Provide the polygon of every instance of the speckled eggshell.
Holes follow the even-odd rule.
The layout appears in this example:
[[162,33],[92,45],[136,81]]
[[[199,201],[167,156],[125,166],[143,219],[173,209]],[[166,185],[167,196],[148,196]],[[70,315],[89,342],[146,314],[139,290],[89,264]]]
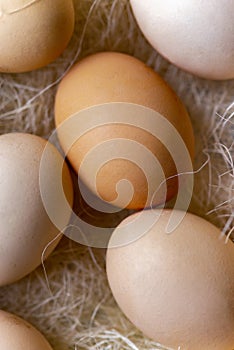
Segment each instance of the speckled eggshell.
[[[0,286],[12,283],[25,276],[41,264],[41,260],[46,258],[55,248],[62,236],[59,232],[58,228],[52,223],[45,209],[41,196],[39,181],[39,174],[41,158],[47,142],[43,139],[37,136],[23,133],[13,133],[0,136],[0,245]],[[60,154],[54,146],[50,144],[47,147],[47,158],[46,171],[42,174],[44,181],[44,187],[48,194],[56,197],[56,190],[53,185],[59,175],[60,165],[63,160]],[[63,184],[64,192],[69,203],[72,204],[73,198],[73,193],[72,184],[69,171],[66,164],[63,166]],[[69,220],[70,214],[62,212],[63,208],[59,203],[57,209],[65,228]]]
[[221,1],[217,0],[198,1],[196,0],[167,0],[163,1],[157,0],[150,0],[144,1],[134,0],[130,0],[135,17],[142,31],[145,36],[155,49],[170,61],[179,67],[189,72],[204,78],[221,80],[234,78],[234,29],[233,0],[228,0]]
[[57,58],[63,51],[66,47],[72,35],[74,28],[74,9],[72,0],[37,0],[33,1],[29,0],[0,0],[0,72],[15,73],[34,70],[42,67],[48,64]]
[[[149,231],[138,240],[125,246],[107,249],[107,273],[110,286],[117,303],[128,318],[147,336],[173,349],[190,350],[234,350],[234,246],[230,239],[227,245],[224,239],[220,239],[220,231],[207,221],[192,214],[188,213],[172,234],[166,234],[166,229],[172,210],[165,210],[159,219]],[[139,231],[139,222],[134,227],[134,219],[140,214],[142,222],[147,223],[151,215],[151,210],[128,218],[120,224],[127,225],[128,219],[131,223],[131,230]],[[110,245],[117,231],[116,230],[111,238]],[[126,225],[125,232],[129,230]],[[174,214],[179,215],[175,210]]]
[[39,331],[26,321],[19,317],[9,313],[1,310],[0,313],[0,349],[3,350],[52,350],[51,346],[45,338]]
[[[194,152],[194,139],[191,121],[183,104],[174,92],[156,72],[134,57],[125,54],[114,52],[102,52],[87,57],[76,64],[62,80],[57,90],[55,105],[55,122],[58,129],[58,137],[63,148],[71,135],[60,126],[72,116],[85,109],[90,107],[110,103],[123,102],[147,107],[159,113],[173,125],[183,140],[192,159]],[[144,129],[135,127],[137,122],[133,114],[130,125],[113,124],[103,125],[85,133],[73,144],[68,153],[68,159],[78,174],[81,164],[90,150],[106,141],[116,139],[132,140],[146,147],[161,164],[165,177],[161,179],[158,172],[149,174],[151,178],[155,178],[155,183],[160,184],[164,179],[177,174],[175,164],[166,146]],[[139,209],[145,206],[148,193],[148,185],[142,169],[128,159],[116,158],[106,163],[99,171],[96,178],[97,192],[100,198],[108,202],[116,200],[116,184],[123,179],[127,179],[134,188],[134,194],[132,200],[128,203],[127,208]],[[167,199],[171,198],[177,193],[178,187],[177,178],[175,177],[167,181]],[[83,182],[93,191],[89,184],[90,170],[80,175]],[[84,125],[80,121],[76,126],[77,130]],[[120,201],[115,203],[116,206],[123,207]],[[100,165],[102,161],[102,153],[99,154]],[[157,204],[162,201],[158,198]]]

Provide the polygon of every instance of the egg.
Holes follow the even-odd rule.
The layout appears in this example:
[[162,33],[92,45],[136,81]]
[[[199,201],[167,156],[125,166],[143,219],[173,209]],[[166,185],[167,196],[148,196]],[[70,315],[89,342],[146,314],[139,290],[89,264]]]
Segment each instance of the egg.
[[[104,201],[121,208],[138,209],[163,202],[175,196],[178,190],[177,167],[177,160],[184,165],[184,171],[193,169],[191,163],[194,152],[194,139],[191,121],[185,108],[175,93],[158,74],[139,60],[126,54],[114,52],[102,52],[87,57],[76,64],[62,80],[57,91],[55,103],[55,122],[60,142],[71,164],[85,185],[96,195]],[[166,182],[166,193],[160,187],[164,180],[170,177]],[[177,159],[172,155],[173,150]]]
[[14,0],[0,0],[0,72],[13,73],[19,73],[34,70],[42,67],[50,63],[60,55],[66,47],[72,35],[74,28],[74,9],[72,0]]
[[[167,228],[172,214],[172,210],[148,210],[129,217],[122,222],[111,237],[107,254],[107,273],[110,287],[118,304],[126,316],[147,336],[173,349],[190,350],[230,350],[234,348],[234,246],[230,239],[226,245],[224,240],[220,239],[221,234],[218,228],[203,219],[187,212],[180,224],[175,226],[172,234],[167,234]],[[113,243],[117,242],[121,233],[130,238],[138,233],[142,231],[139,239],[133,241],[129,239],[129,244],[114,247]],[[180,211],[174,211],[175,218],[181,215]],[[147,225],[149,229],[144,232]],[[151,224],[154,218],[155,223]]]
[[204,78],[221,80],[234,78],[234,51],[233,0],[228,0],[223,1],[215,0],[210,1],[182,0],[173,1],[169,0],[162,1],[156,0],[139,1],[137,0],[130,0],[135,17],[142,31],[145,36],[155,49],[171,62],[183,69],[189,72]]
[[15,282],[28,274],[36,268],[55,248],[62,236],[59,231],[58,225],[50,220],[52,217],[46,209],[45,203],[52,205],[56,214],[59,218],[60,226],[65,228],[68,223],[71,213],[60,199],[58,185],[62,170],[63,169],[62,175],[64,194],[71,206],[73,199],[73,192],[71,178],[67,165],[63,163],[63,158],[54,146],[38,136],[21,133],[12,133],[0,136],[0,161],[1,165],[0,170],[0,248],[0,286],[6,285]]
[[51,346],[45,338],[39,331],[26,321],[19,317],[4,311],[0,310],[0,348],[6,350],[24,350],[28,349],[33,350],[52,350]]

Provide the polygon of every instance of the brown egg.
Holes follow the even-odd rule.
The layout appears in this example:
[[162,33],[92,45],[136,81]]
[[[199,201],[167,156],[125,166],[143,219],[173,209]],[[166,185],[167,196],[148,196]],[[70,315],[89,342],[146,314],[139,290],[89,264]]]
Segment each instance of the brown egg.
[[[69,170],[63,158],[56,148],[45,140],[40,137],[33,135],[21,133],[11,133],[0,136],[0,216],[0,286],[6,285],[17,281],[27,275],[39,266],[44,259],[54,250],[63,235],[59,234],[68,224],[72,211],[71,207],[73,202],[73,188]],[[59,185],[62,181],[63,194],[71,205],[66,206],[60,193],[60,189]]]
[[[151,204],[156,205],[175,196],[178,190],[178,181],[177,177],[178,157],[184,171],[191,170],[191,158],[194,152],[194,138],[191,123],[185,108],[177,96],[158,74],[137,59],[125,54],[110,52],[105,52],[90,56],[77,63],[63,79],[58,88],[55,105],[55,120],[58,131],[58,135],[63,149],[68,152],[68,159],[85,184],[97,195],[104,200],[117,206],[136,209],[142,208]],[[162,188],[158,190],[165,178],[175,176],[166,182],[167,186],[166,194]],[[176,150],[178,143],[176,137],[184,141],[179,151]],[[68,126],[71,120],[73,115],[73,122]]]
[[[107,273],[110,286],[117,303],[128,318],[145,334],[156,341],[173,349],[190,350],[234,350],[234,244],[229,240],[228,245],[222,240],[219,229],[203,219],[186,212],[184,218],[171,234],[167,234],[167,227],[172,214],[172,210],[164,210],[159,217],[159,210],[146,210],[129,217],[122,222],[112,235],[107,253]],[[116,242],[121,242],[121,233],[128,238],[128,243],[124,246],[117,246]],[[181,215],[181,211],[173,211],[175,220]]]
[[30,324],[21,318],[17,316],[4,311],[0,310],[0,346],[1,350],[52,350],[52,348],[48,342],[40,332]]
[[19,73],[29,71],[40,68],[50,63],[54,60],[63,52],[71,38],[74,28],[74,24],[75,20],[73,2],[72,0],[4,0],[0,0],[0,72],[13,73]]

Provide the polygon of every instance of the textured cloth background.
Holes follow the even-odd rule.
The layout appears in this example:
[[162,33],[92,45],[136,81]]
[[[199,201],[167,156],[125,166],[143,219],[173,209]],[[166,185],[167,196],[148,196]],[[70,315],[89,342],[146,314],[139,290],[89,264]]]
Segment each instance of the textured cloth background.
[[[0,74],[0,134],[15,131],[34,133],[45,137],[49,136],[54,127],[53,116],[54,97],[58,83],[69,67],[80,58],[92,53],[105,50],[125,52],[141,59],[157,71],[174,89],[185,104],[191,116],[196,136],[195,185],[194,195],[190,210],[219,226],[225,234],[230,234],[234,226],[234,169],[233,165],[234,153],[234,81],[214,82],[200,79],[183,72],[166,61],[152,49],[140,32],[131,11],[128,0],[75,0],[76,18],[76,29],[69,46],[60,58],[49,66],[37,71],[24,74]],[[105,274],[105,251],[84,247],[64,238],[50,258],[45,262],[44,269],[40,267],[28,277],[13,285],[0,288],[0,308],[16,313],[34,324],[45,334],[55,350],[102,349],[166,349],[146,338],[128,322],[116,305],[109,290]],[[103,216],[95,220],[102,222]]]

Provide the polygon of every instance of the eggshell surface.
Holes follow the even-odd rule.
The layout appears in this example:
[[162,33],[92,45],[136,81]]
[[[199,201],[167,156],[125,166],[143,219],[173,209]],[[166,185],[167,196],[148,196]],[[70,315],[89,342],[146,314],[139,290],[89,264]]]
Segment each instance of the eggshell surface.
[[189,1],[183,0],[167,0],[163,1],[155,0],[140,1],[136,0],[130,0],[135,17],[142,31],[145,36],[155,49],[171,62],[183,69],[189,72],[204,78],[221,80],[234,78],[234,29],[233,0],[220,1],[216,0],[200,1],[193,0]]
[[[151,152],[154,158],[158,160],[165,175],[163,179],[177,174],[176,167],[167,147],[143,127],[137,127],[137,114],[132,113],[128,114],[128,108],[124,109],[123,103],[127,103],[145,107],[161,114],[176,130],[181,137],[192,159],[193,158],[194,148],[194,137],[191,122],[185,108],[177,96],[156,72],[137,59],[125,54],[113,52],[102,52],[85,58],[76,64],[64,78],[60,84],[56,95],[55,108],[55,120],[60,142],[63,148],[71,136],[71,133],[64,131],[63,126],[70,117],[90,109],[90,116],[86,113],[77,124],[77,140],[68,151],[68,159],[85,184],[96,194],[109,203],[115,201],[115,205],[122,208],[126,206],[120,200],[116,200],[117,195],[116,184],[123,179],[127,179],[134,187],[134,195],[126,207],[136,209],[144,207],[147,201],[148,187],[143,168],[139,165],[142,158],[139,151],[135,147],[135,153],[139,158],[135,160],[130,157],[126,159],[117,156],[118,150],[130,148],[134,142],[143,146]],[[97,173],[96,182],[97,192],[90,184],[90,179],[93,169],[81,173],[80,169],[82,163],[93,149],[107,142],[115,139],[124,140],[117,145],[105,146],[113,153],[113,158],[104,164]],[[90,118],[101,115],[98,106],[108,105],[112,105],[106,107],[110,116],[109,124],[101,125],[91,130],[87,128],[78,139],[78,135],[87,122],[91,125]],[[167,199],[172,198],[177,192],[177,179],[173,178],[167,182]],[[128,126],[118,122],[114,123],[115,110],[130,122]],[[150,177],[159,185],[162,181],[159,171],[154,172],[150,170]],[[105,150],[92,158],[98,159],[101,165],[103,161]],[[156,122],[144,123],[149,129],[158,124]],[[132,141],[130,146],[124,146],[125,140]],[[159,194],[157,203],[162,202]],[[165,135],[165,131],[160,132]],[[149,165],[153,161],[148,161]]]
[[0,0],[0,72],[4,72],[15,73],[29,71],[40,68],[48,64],[57,58],[63,51],[67,45],[72,35],[74,28],[74,10],[72,0],[36,0],[32,1],[28,0]]
[[[136,241],[125,246],[108,249],[107,254],[107,273],[110,286],[117,303],[125,314],[143,333],[156,341],[174,349],[189,350],[232,350],[234,345],[234,244],[229,240],[227,244],[220,237],[220,231],[214,226],[203,219],[188,213],[171,234],[166,234],[166,230],[172,210],[164,210],[158,220],[149,231]],[[131,230],[139,231],[139,224],[134,228],[134,221],[139,214],[135,214],[121,223],[120,225],[127,225],[128,221],[132,221]],[[147,222],[150,218],[152,211],[145,211],[141,220]],[[117,232],[111,237],[110,244]],[[179,211],[174,213],[179,215]]]
[[[51,253],[58,243],[62,236],[56,226],[50,219],[45,209],[41,195],[40,187],[39,176],[43,177],[45,192],[53,198],[57,197],[57,189],[54,185],[58,176],[60,176],[59,170],[63,162],[63,158],[53,145],[49,144],[47,150],[47,156],[46,171],[40,173],[40,164],[43,152],[47,143],[43,138],[29,134],[13,133],[0,136],[0,221],[0,286],[12,283],[25,276],[32,271]],[[73,196],[72,183],[68,169],[65,163],[63,170],[63,184],[64,192],[69,203],[72,204]],[[69,220],[71,213],[65,212],[62,203],[57,203],[55,209],[65,228]]]
[[14,315],[7,312],[0,310],[0,348],[3,350],[53,350],[49,344],[42,334],[35,328],[30,324],[24,320]]

